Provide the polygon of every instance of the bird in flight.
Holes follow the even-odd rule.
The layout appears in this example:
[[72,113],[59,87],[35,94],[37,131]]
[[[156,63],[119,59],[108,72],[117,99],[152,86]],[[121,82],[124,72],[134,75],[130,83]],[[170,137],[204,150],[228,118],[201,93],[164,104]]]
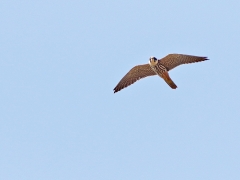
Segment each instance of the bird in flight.
[[138,65],[132,68],[120,81],[114,89],[114,93],[115,93],[123,89],[136,82],[136,81],[146,77],[149,76],[157,75],[164,79],[164,80],[172,89],[176,89],[177,87],[175,83],[173,82],[168,73],[168,71],[169,71],[178,66],[184,64],[199,62],[204,61],[209,59],[206,57],[195,56],[191,55],[179,54],[170,54],[159,60],[155,57],[150,57],[149,62],[148,64]]

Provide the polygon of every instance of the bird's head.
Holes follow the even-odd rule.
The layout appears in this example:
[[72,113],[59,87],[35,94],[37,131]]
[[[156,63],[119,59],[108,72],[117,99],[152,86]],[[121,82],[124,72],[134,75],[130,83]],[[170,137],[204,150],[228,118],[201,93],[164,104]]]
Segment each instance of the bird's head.
[[155,66],[157,63],[158,62],[156,57],[151,56],[149,59],[149,64],[153,66]]

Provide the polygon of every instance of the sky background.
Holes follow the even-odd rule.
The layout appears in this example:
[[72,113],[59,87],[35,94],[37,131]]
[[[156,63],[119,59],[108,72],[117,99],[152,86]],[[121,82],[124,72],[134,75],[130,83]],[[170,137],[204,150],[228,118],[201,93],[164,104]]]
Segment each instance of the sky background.
[[[0,127],[0,179],[7,180],[66,180],[134,180],[160,180],[211,180],[240,179],[240,58],[239,54],[240,40],[240,0],[200,0],[164,1],[158,0],[120,1],[74,0],[70,1],[56,0],[21,0],[1,0],[0,5]],[[122,77],[135,65],[148,63],[149,56],[161,58],[170,53],[181,53],[208,57],[210,61],[181,66],[169,72],[178,89],[172,90],[163,80],[156,76],[143,79],[115,94],[113,89]]]

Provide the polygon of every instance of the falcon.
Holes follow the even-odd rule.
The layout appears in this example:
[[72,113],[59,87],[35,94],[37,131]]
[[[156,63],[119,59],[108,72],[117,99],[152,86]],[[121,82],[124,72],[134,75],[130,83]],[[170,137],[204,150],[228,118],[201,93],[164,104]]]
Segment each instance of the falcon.
[[114,89],[114,93],[115,93],[127,87],[136,82],[136,81],[149,76],[157,75],[161,77],[172,89],[176,89],[177,85],[173,82],[168,73],[168,71],[169,71],[178,66],[183,64],[194,63],[204,61],[209,59],[206,57],[197,56],[182,54],[170,54],[159,60],[155,57],[150,57],[149,62],[148,64],[138,65],[132,68],[120,81]]

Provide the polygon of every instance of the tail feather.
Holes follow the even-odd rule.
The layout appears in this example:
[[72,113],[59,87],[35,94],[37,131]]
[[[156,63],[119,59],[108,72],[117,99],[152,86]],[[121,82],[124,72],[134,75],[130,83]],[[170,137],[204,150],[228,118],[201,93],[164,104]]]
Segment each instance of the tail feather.
[[169,75],[167,71],[165,71],[162,75],[162,77],[165,81],[172,89],[176,89],[177,87],[177,86],[172,80]]
[[172,81],[167,81],[165,80],[168,85],[173,89],[176,89],[177,87],[175,83],[171,80]]

